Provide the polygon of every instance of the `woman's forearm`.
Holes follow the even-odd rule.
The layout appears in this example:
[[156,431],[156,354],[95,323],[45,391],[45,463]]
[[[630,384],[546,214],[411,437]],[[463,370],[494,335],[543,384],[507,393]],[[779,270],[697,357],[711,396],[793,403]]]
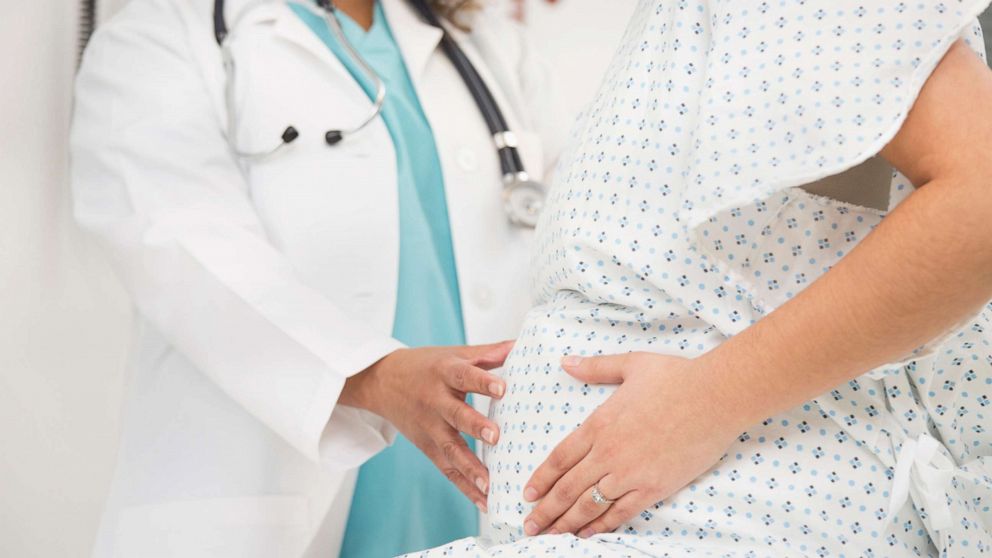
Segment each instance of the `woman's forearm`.
[[849,255],[793,299],[702,358],[700,364],[723,395],[738,409],[737,413],[747,426],[812,398],[879,365],[901,359],[917,347],[937,337],[977,311],[992,295],[992,196],[988,185],[992,183],[992,174],[984,176],[974,169],[966,174],[933,179],[903,202]]
[[893,210],[860,244],[808,288],[752,326],[700,359],[707,380],[737,408],[736,413],[748,425],[812,398],[875,367],[904,358],[916,348],[940,336],[977,311],[992,295],[992,163],[988,155],[992,142],[992,72],[962,41],[953,45],[930,76],[898,133],[881,151],[881,155],[920,187]]

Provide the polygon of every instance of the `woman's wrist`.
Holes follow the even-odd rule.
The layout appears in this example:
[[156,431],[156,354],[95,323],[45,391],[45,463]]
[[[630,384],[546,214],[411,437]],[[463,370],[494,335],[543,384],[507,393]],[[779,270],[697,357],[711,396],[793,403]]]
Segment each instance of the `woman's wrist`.
[[767,402],[759,375],[754,373],[754,360],[733,354],[736,348],[727,342],[691,360],[691,372],[699,378],[703,394],[712,404],[710,409],[729,427],[741,432],[764,420],[775,412]]

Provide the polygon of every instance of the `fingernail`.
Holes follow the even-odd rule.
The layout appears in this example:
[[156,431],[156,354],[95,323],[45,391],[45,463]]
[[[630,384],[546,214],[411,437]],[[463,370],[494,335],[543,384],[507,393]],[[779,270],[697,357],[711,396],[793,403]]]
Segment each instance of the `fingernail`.
[[581,538],[585,539],[590,537],[594,535],[595,534],[592,530],[588,529],[584,529],[578,534],[579,538]]
[[479,501],[475,503],[475,504],[481,513],[486,514],[487,512],[487,508],[486,506],[483,502]]
[[539,531],[538,525],[533,521],[527,521],[525,524],[525,532],[528,536],[532,536],[536,535]]
[[488,494],[488,488],[487,484],[482,477],[476,479],[475,483],[480,492],[484,494]]
[[487,427],[483,429],[481,434],[484,441],[492,445],[496,443],[496,433],[491,429]]
[[538,493],[536,489],[532,487],[527,487],[524,492],[524,498],[526,501],[531,502],[537,499]]
[[492,396],[497,398],[502,397],[504,392],[504,388],[502,384],[498,382],[493,382],[489,384],[489,390]]
[[571,355],[562,358],[561,363],[562,367],[575,367],[579,365],[582,361],[582,357]]

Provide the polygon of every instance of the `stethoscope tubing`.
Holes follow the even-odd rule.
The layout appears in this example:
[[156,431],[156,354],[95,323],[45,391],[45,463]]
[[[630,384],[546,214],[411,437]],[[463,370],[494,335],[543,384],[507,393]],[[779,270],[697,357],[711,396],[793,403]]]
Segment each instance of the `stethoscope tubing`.
[[318,5],[323,8],[324,18],[335,37],[345,49],[350,57],[359,65],[362,71],[373,83],[375,90],[375,96],[373,104],[373,110],[361,123],[349,130],[342,131],[343,135],[347,136],[358,132],[365,128],[381,114],[387,93],[386,86],[380,77],[368,63],[356,50],[352,44],[346,37],[336,14],[336,9],[329,0],[318,0]]
[[[493,95],[467,56],[450,35],[425,0],[410,0],[428,23],[442,30],[441,47],[467,86],[487,125],[493,137],[510,131],[508,124]],[[522,161],[515,146],[499,146],[498,151],[503,175],[507,176],[525,173]]]
[[[517,139],[511,130],[493,94],[465,53],[448,32],[426,0],[409,0],[426,22],[442,31],[441,47],[468,89],[490,133],[496,148],[504,185],[503,198],[511,221],[532,228],[536,222],[536,217],[543,205],[544,188],[527,175],[517,147]],[[269,150],[252,153],[238,150],[232,138],[237,137],[237,123],[234,115],[233,78],[235,64],[228,42],[229,32],[224,13],[224,0],[214,0],[213,22],[215,39],[221,48],[227,80],[225,86],[228,117],[228,134],[234,153],[242,159],[261,159],[275,154],[297,139],[299,132],[292,126],[287,127],[278,146]],[[315,0],[328,26],[348,55],[372,81],[376,91],[371,113],[354,127],[346,130],[330,130],[325,135],[325,142],[333,146],[344,138],[365,128],[381,114],[386,96],[386,87],[379,75],[357,51],[344,34],[332,0]]]

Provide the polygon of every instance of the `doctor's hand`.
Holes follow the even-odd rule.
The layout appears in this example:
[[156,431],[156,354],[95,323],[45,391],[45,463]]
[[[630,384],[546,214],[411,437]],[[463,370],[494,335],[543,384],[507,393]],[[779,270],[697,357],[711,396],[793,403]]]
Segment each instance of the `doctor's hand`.
[[[745,429],[734,402],[711,379],[698,360],[647,353],[584,358],[564,357],[562,367],[573,377],[590,384],[620,384],[615,393],[585,420],[579,428],[561,442],[531,477],[524,489],[525,501],[541,500],[523,524],[527,535],[572,533],[585,537],[612,531],[642,511],[677,492],[719,461],[736,438]],[[596,488],[606,501],[597,502],[592,494]]]
[[339,403],[366,409],[388,420],[429,458],[440,471],[463,493],[482,510],[486,510],[489,479],[489,473],[459,433],[464,433],[491,445],[498,441],[499,430],[496,424],[481,414],[466,402],[467,393],[475,393],[498,399],[505,393],[505,381],[488,371],[502,365],[513,346],[512,341],[489,345],[454,347],[428,347],[397,350],[348,380]]

